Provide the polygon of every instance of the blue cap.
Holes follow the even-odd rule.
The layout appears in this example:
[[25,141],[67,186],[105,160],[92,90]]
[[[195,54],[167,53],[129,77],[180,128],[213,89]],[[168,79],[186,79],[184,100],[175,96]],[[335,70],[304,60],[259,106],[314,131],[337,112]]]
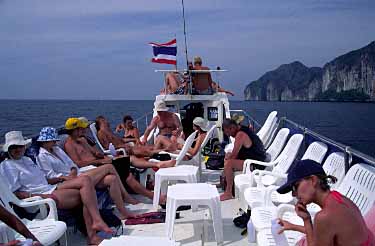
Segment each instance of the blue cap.
[[289,171],[287,177],[287,182],[276,190],[278,193],[283,194],[290,192],[292,190],[292,186],[298,181],[306,177],[313,175],[323,174],[324,175],[326,174],[324,170],[321,165],[317,162],[312,160],[307,159],[305,160],[301,160],[296,163]]

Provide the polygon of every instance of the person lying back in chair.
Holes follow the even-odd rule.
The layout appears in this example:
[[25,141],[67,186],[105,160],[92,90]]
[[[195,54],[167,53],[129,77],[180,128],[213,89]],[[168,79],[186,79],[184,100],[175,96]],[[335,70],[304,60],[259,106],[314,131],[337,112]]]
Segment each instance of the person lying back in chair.
[[[127,162],[126,159],[121,156],[116,157],[113,159],[100,153],[95,147],[90,146],[82,136],[83,136],[86,125],[83,127],[79,121],[72,127],[68,126],[70,124],[68,119],[66,123],[66,128],[70,128],[69,136],[65,144],[65,150],[71,159],[80,167],[91,165],[99,166],[105,164],[114,164],[115,167],[124,185],[126,184],[136,192],[140,194],[145,196],[150,199],[153,199],[153,192],[149,191],[136,180],[130,171],[130,163]],[[161,202],[164,202],[165,197],[161,197]],[[75,122],[75,118],[70,118]]]

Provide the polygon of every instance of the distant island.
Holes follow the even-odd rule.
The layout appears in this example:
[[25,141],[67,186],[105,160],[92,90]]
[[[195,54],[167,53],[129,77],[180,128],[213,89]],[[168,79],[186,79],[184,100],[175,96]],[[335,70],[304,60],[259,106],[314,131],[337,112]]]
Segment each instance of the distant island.
[[375,40],[368,45],[360,49],[352,51],[336,58],[332,61],[324,65],[323,68],[317,67],[307,67],[298,61],[282,65],[275,70],[267,72],[257,80],[251,82],[246,87],[244,91],[245,100],[278,101],[375,101]]

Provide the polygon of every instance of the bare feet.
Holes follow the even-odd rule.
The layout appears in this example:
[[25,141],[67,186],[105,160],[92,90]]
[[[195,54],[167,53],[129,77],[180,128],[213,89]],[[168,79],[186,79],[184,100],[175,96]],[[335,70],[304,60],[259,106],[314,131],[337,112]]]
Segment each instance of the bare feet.
[[106,225],[104,221],[97,221],[99,222],[94,222],[92,225],[92,229],[95,231],[103,231],[107,233],[112,234],[113,232],[114,231],[107,226],[109,225]]
[[129,212],[124,213],[126,214],[121,214],[120,216],[120,220],[124,220],[132,218],[136,218],[137,216],[136,214]]
[[224,193],[220,195],[220,201],[223,201],[233,199],[233,198],[232,194],[224,192]]
[[126,200],[125,198],[125,202],[129,203],[130,204],[135,205],[140,203],[141,202],[129,196]]

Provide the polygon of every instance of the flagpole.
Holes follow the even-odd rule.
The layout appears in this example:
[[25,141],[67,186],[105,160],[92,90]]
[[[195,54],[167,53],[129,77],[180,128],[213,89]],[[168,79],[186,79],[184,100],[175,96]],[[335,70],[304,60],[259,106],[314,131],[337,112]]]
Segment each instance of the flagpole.
[[191,95],[192,92],[192,88],[191,73],[189,69],[188,54],[187,47],[187,43],[186,26],[185,15],[184,0],[181,0],[182,4],[183,19],[184,31],[185,50],[186,62],[187,69],[189,73],[189,77],[188,90]]
[[186,61],[187,69],[188,67],[188,54],[187,47],[186,28],[185,15],[184,4],[184,0],[182,0],[182,4],[183,16],[184,32],[185,49]]

